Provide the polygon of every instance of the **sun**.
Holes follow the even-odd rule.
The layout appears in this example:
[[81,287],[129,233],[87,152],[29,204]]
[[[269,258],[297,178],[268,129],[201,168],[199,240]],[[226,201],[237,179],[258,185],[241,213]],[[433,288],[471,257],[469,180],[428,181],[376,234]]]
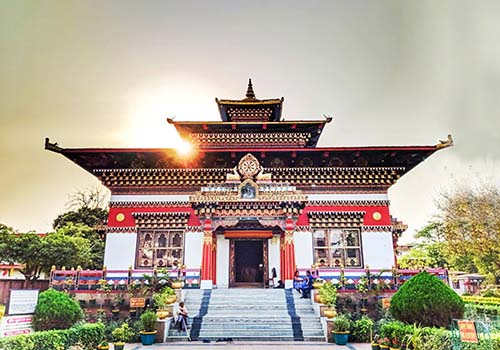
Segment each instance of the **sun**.
[[189,142],[185,140],[181,139],[178,143],[177,141],[175,148],[179,156],[188,157],[192,155],[194,150],[194,149],[193,145]]

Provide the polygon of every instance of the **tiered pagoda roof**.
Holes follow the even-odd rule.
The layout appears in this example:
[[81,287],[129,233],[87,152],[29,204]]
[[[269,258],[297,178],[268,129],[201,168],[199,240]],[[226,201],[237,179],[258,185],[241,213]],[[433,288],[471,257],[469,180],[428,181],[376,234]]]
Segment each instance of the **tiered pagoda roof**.
[[283,99],[257,100],[250,80],[245,100],[217,100],[222,122],[179,122],[168,119],[169,123],[173,124],[182,137],[193,143],[196,148],[191,156],[181,156],[176,149],[151,148],[147,149],[62,148],[46,139],[45,148],[63,155],[99,178],[107,187],[116,192],[138,192],[146,187],[158,192],[175,190],[190,191],[211,183],[223,183],[242,157],[249,153],[254,155],[266,172],[270,173],[274,182],[287,182],[300,189],[343,189],[376,190],[387,189],[403,175],[439,149],[452,145],[451,135],[447,140],[431,146],[321,147],[315,147],[324,127],[332,118],[318,121],[282,121],[281,116]]

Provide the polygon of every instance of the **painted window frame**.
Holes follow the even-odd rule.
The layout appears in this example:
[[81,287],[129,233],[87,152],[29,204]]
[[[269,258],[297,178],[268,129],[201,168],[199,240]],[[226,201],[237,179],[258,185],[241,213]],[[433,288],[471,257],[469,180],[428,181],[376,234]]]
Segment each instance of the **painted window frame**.
[[[313,259],[314,263],[324,267],[364,269],[362,247],[362,238],[360,227],[337,228],[333,227],[331,228],[313,228],[312,232],[313,254]],[[348,240],[353,238],[347,235],[355,233],[354,243],[349,243]],[[334,238],[332,234],[337,234],[338,241],[332,242]],[[320,254],[321,249],[326,254]],[[319,236],[321,231],[324,237]]]
[[[157,228],[143,228],[138,230],[137,239],[136,264],[136,268],[169,268],[177,266],[173,263],[177,260],[177,265],[181,265],[184,261],[185,247],[185,230],[179,229]],[[173,241],[176,235],[180,235],[180,241],[179,245],[173,245]],[[150,244],[145,248],[146,243],[145,236],[149,234],[152,238]],[[162,235],[166,235],[166,241],[165,245],[160,245],[159,240]],[[180,251],[179,257],[174,255],[174,251]],[[146,259],[150,260],[150,264],[143,264]],[[160,252],[165,253],[159,257]]]

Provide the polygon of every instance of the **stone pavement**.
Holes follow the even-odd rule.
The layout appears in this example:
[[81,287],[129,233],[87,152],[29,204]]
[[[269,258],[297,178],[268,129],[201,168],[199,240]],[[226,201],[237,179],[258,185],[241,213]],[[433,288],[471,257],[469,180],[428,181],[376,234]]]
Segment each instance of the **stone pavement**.
[[367,350],[371,349],[370,344],[358,343],[349,344],[345,346],[341,346],[334,344],[323,342],[240,342],[240,341],[228,344],[212,342],[206,344],[198,341],[196,342],[177,342],[156,344],[149,346],[143,346],[140,344],[128,344],[125,346],[125,350],[184,350],[192,349],[197,350],[275,350],[277,349],[296,350]]

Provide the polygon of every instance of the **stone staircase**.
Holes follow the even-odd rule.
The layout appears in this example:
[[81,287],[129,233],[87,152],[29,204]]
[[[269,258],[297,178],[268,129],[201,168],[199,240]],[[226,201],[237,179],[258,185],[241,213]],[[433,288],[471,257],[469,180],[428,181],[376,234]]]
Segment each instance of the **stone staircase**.
[[[279,341],[321,341],[325,339],[319,316],[315,315],[310,299],[300,299],[300,295],[292,290],[276,289],[240,289],[186,290],[185,303],[190,315],[189,322],[192,340],[199,340],[207,338],[213,341],[223,338],[230,338],[234,340]],[[169,334],[175,337],[177,331],[171,329]]]

